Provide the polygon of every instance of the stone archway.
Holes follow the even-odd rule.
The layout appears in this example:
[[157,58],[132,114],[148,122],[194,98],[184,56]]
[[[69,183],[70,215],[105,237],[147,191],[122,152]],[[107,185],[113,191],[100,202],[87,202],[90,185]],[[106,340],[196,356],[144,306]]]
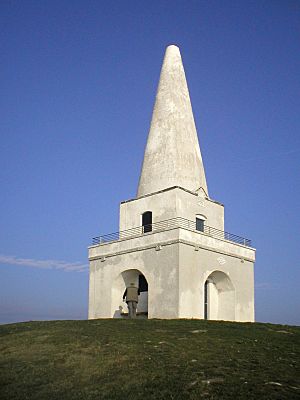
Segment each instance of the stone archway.
[[123,271],[118,275],[113,284],[111,289],[112,307],[111,312],[113,318],[123,318],[127,316],[128,311],[126,303],[122,300],[125,289],[132,283],[138,287],[140,287],[140,291],[139,300],[137,308],[137,317],[142,317],[147,318],[148,314],[148,282],[146,278],[142,272],[136,269],[128,269]]
[[219,271],[213,271],[207,278],[204,284],[204,318],[211,320],[220,320],[235,321],[235,290],[233,285],[228,275],[223,272]]

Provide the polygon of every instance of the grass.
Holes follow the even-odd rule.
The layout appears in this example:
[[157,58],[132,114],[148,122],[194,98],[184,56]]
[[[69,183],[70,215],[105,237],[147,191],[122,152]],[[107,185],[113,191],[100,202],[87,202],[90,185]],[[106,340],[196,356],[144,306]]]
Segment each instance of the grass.
[[299,343],[300,327],[265,324],[236,323],[192,320],[95,320],[93,321],[67,321],[29,322],[0,326],[0,399],[49,399],[53,400],[82,399],[241,399],[300,399]]

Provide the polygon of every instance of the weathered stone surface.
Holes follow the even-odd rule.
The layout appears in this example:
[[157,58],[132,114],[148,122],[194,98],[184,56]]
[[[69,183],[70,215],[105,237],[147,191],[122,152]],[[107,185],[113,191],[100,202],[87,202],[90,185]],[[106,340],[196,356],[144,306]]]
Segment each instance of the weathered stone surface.
[[208,195],[206,181],[193,113],[186,79],[179,48],[173,45],[167,47],[160,77],[152,119],[145,152],[138,190],[138,197],[174,186],[180,186],[192,191],[197,191],[201,186]]

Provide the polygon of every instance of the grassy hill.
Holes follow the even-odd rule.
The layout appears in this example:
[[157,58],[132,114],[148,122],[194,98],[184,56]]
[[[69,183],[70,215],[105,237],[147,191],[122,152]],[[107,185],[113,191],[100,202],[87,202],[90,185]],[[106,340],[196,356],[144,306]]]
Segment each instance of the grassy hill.
[[299,345],[300,341],[300,327],[265,324],[247,324],[193,320],[96,320],[94,321],[61,321],[20,323],[0,326],[0,399],[7,399],[57,399],[62,400],[73,399],[227,399],[300,399]]

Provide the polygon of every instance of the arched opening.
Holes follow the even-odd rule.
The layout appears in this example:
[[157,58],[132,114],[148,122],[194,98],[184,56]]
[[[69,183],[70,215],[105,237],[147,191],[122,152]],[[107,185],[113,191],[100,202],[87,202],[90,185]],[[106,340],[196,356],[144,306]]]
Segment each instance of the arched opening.
[[151,211],[147,211],[142,214],[142,219],[143,233],[151,232],[152,230],[152,213]]
[[148,283],[146,278],[140,270],[134,269],[129,269],[122,272],[115,280],[112,287],[112,316],[115,318],[126,318],[128,315],[128,309],[127,305],[125,301],[123,301],[123,296],[126,289],[132,283],[140,289],[140,293],[138,297],[137,312],[137,318],[148,318]]
[[235,291],[232,283],[228,275],[223,272],[219,271],[215,271],[209,275],[204,284],[204,318],[211,320],[222,320],[235,321]]

